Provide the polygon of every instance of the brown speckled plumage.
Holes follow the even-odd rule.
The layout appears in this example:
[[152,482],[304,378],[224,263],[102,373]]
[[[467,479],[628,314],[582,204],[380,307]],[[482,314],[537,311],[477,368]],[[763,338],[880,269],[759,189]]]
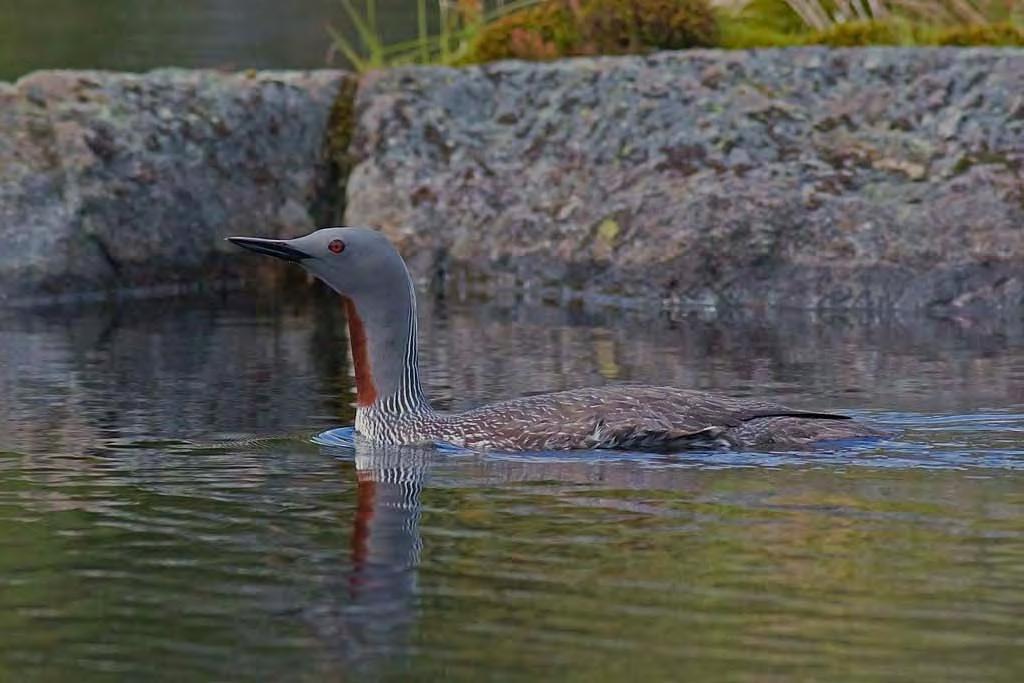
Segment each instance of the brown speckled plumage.
[[419,424],[419,431],[425,440],[441,440],[468,448],[521,451],[604,449],[662,452],[727,448],[737,449],[778,450],[800,448],[814,442],[870,436],[881,433],[844,416],[795,410],[772,402],[734,399],[701,392],[665,387],[622,385],[571,390],[504,401],[456,414],[433,413]]
[[299,262],[344,296],[356,347],[353,356],[358,384],[356,430],[367,438],[385,444],[444,442],[467,448],[512,451],[540,451],[582,449],[605,449],[662,452],[717,449],[784,450],[804,448],[823,441],[879,436],[881,431],[841,415],[797,410],[772,402],[731,398],[695,391],[665,387],[623,385],[578,389],[507,400],[460,413],[439,413],[432,409],[423,394],[418,375],[415,294],[404,262],[387,240],[372,230],[353,228],[328,228],[294,240],[229,239],[252,250]]

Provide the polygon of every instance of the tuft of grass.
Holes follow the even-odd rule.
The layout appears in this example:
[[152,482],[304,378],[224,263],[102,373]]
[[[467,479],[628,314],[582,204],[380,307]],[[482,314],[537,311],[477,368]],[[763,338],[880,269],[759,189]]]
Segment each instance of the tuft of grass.
[[366,0],[364,9],[357,8],[353,0],[339,0],[354,39],[329,26],[334,48],[358,71],[407,64],[471,64],[503,59],[548,60],[577,55],[645,53],[653,50],[695,47],[752,48],[820,44],[834,46],[897,45],[1024,46],[1024,0],[488,0],[437,0],[438,5],[427,7],[432,0],[416,0],[417,37],[408,41],[385,45],[377,29],[375,0]]
[[884,24],[897,20],[920,26],[976,26],[1003,22],[1020,23],[1024,18],[1024,2],[1020,0],[750,0],[745,7],[758,4],[769,12],[794,14],[798,17],[806,28],[815,31],[823,31],[836,26],[849,23],[867,23]]
[[[416,0],[416,18],[417,34],[414,39],[386,45],[381,37],[376,22],[375,0],[366,0],[366,10],[360,13],[351,0],[339,0],[347,20],[356,36],[352,40],[333,26],[328,25],[327,30],[332,40],[332,49],[342,55],[356,71],[362,72],[383,67],[413,64],[451,64],[466,63],[465,55],[479,32],[506,17],[540,4],[542,0],[521,0],[501,1],[489,11],[482,0],[437,0],[437,11],[432,14],[428,8],[428,0]],[[436,33],[430,29],[432,22],[437,24]],[[433,15],[437,16],[437,22],[431,21]]]
[[719,7],[717,11],[720,38],[719,46],[731,49],[745,49],[765,47],[787,47],[803,44],[808,31],[805,21],[783,0],[741,0],[738,4]]
[[820,44],[841,47],[879,45],[928,46],[945,45],[976,46],[980,45],[1019,46],[1024,17],[1024,0],[1001,0],[995,3],[978,0],[739,0],[739,4],[721,8],[719,12],[721,47],[732,48],[777,47]]
[[353,7],[351,0],[340,0],[341,5],[358,36],[359,43],[351,41],[329,24],[327,30],[333,41],[332,48],[340,52],[356,70],[361,71],[383,64],[383,57],[384,45],[377,30],[375,6],[374,2],[368,2],[367,14],[365,17]]

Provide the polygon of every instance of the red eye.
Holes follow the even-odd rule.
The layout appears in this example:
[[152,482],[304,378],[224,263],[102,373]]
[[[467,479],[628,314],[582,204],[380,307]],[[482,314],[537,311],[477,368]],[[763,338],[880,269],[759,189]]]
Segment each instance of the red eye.
[[331,241],[328,245],[328,250],[335,254],[338,254],[344,251],[345,247],[345,243],[340,239],[336,239]]

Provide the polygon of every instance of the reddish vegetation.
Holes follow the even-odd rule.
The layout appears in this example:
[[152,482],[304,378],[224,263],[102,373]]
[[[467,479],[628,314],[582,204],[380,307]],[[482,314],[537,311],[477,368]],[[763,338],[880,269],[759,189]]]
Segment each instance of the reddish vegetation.
[[357,489],[357,506],[355,522],[351,543],[352,559],[354,570],[349,581],[350,594],[353,598],[358,594],[363,582],[361,572],[365,569],[370,537],[370,524],[374,515],[376,491],[376,481],[361,471],[358,476]]

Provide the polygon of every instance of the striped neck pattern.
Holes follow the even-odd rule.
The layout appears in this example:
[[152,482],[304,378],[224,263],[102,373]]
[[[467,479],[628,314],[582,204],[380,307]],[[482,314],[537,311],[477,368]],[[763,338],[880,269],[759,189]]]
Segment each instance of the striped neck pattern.
[[[400,443],[415,439],[427,423],[436,416],[423,391],[419,376],[418,343],[418,327],[415,294],[410,279],[408,297],[409,304],[402,313],[404,318],[398,330],[403,342],[391,348],[401,349],[400,357],[380,358],[370,349],[357,353],[355,340],[362,331],[351,333],[353,340],[353,354],[356,364],[357,386],[362,372],[370,375],[369,388],[370,401],[364,400],[363,389],[359,388],[355,425],[358,432],[374,440],[384,443]],[[360,363],[369,364],[371,356],[381,366],[361,370]],[[385,385],[374,385],[372,376],[380,373]],[[358,321],[358,312],[353,315]]]
[[389,395],[379,397],[374,405],[384,412],[396,416],[419,413],[430,408],[422,388],[419,375],[418,340],[418,327],[415,294],[411,281],[409,287],[410,304],[406,323],[407,333],[405,341],[400,378],[396,391]]

